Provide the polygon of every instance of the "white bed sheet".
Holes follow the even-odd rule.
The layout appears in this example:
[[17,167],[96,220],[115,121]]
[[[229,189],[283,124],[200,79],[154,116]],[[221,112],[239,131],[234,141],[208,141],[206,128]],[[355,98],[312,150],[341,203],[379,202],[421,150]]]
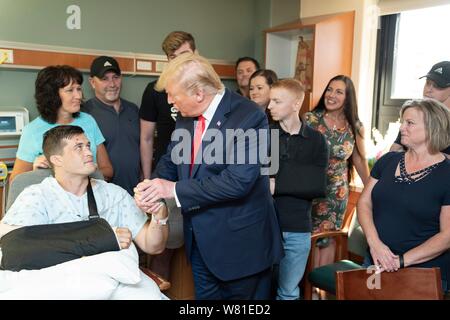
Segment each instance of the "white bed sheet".
[[[0,271],[0,300],[77,300],[81,299],[92,300],[112,299],[117,300],[158,300],[166,298],[161,293],[156,283],[141,272],[138,266],[138,254],[133,244],[129,249],[105,253],[73,260],[65,263],[39,270],[23,270],[18,272],[8,271]],[[1,260],[1,249],[0,251],[0,262]]]

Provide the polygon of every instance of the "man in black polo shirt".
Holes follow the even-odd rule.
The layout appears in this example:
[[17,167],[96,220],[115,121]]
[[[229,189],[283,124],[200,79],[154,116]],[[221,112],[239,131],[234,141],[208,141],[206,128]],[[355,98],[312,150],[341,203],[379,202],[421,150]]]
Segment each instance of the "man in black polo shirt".
[[134,194],[133,188],[140,182],[141,167],[140,166],[140,134],[139,111],[136,105],[120,97],[122,81],[121,71],[118,63],[113,57],[101,56],[93,60],[91,65],[89,81],[95,93],[95,97],[87,101],[82,108],[82,111],[89,113],[95,118],[105,139],[105,145],[114,169],[114,175],[111,182],[120,186],[133,196]]
[[[177,108],[167,102],[167,96],[166,92],[159,92],[154,89],[156,80],[148,84],[143,93],[141,105],[139,112],[141,127],[141,162],[143,173],[145,179],[150,179],[152,170],[158,162],[160,157],[166,153],[167,146],[169,145],[172,133],[175,128],[175,124],[178,114]],[[166,55],[169,61],[186,52],[192,53],[196,50],[194,37],[191,34],[183,31],[175,31],[168,34],[162,44],[162,48]]]
[[319,132],[313,129],[300,119],[299,113],[304,97],[304,90],[302,85],[297,79],[284,79],[273,84],[270,91],[270,102],[268,108],[275,123],[270,128],[279,132],[279,169],[276,175],[270,179],[271,189],[279,215],[279,221],[283,236],[283,243],[285,255],[279,263],[277,300],[294,300],[299,299],[300,295],[299,283],[303,276],[310,250],[312,225],[311,218],[312,199],[325,196],[326,189],[328,158],[328,147],[325,137]]
[[[161,156],[165,154],[171,139],[171,135],[175,128],[175,124],[178,114],[178,110],[167,101],[167,92],[159,92],[154,89],[156,80],[148,84],[143,93],[141,105],[139,112],[141,131],[140,130],[141,138],[140,148],[141,154],[141,164],[144,178],[150,180],[152,168],[156,166]],[[182,246],[184,242],[183,233],[183,223],[180,208],[177,207],[174,201],[170,200],[167,204],[169,212],[170,228],[169,237],[167,243],[166,250],[159,255],[151,257],[151,269],[169,279],[170,261],[175,249]],[[191,34],[183,31],[173,31],[167,35],[162,44],[162,48],[166,55],[169,61],[175,58],[180,54],[188,52],[193,53],[196,49],[195,40]]]

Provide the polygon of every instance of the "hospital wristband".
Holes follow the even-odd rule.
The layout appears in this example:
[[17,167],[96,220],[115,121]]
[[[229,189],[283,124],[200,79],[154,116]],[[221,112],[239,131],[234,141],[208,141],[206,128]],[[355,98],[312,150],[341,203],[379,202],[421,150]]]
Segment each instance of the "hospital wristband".
[[156,221],[154,222],[158,225],[167,225],[168,219],[170,217],[167,217],[163,219],[159,219],[155,218],[152,214],[152,221]]

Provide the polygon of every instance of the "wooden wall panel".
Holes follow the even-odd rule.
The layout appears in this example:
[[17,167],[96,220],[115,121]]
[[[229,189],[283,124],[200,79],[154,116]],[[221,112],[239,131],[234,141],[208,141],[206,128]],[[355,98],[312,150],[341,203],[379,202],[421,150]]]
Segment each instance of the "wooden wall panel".
[[[50,65],[67,64],[84,71],[89,70],[91,61],[99,55],[85,54],[81,54],[66,52],[62,52],[26,49],[2,47],[4,49],[13,50],[14,63],[5,63],[4,66],[13,68],[40,69],[46,66]],[[159,62],[165,63],[168,61],[163,61],[159,59],[137,58],[131,57],[112,56],[118,61],[123,73],[128,74],[135,74],[153,76],[159,75],[162,72],[156,68],[156,63]],[[212,63],[214,68],[221,78],[230,79],[235,79],[235,71],[234,64],[218,63]],[[137,61],[151,63],[152,66],[151,71],[147,70],[139,70],[137,66]]]

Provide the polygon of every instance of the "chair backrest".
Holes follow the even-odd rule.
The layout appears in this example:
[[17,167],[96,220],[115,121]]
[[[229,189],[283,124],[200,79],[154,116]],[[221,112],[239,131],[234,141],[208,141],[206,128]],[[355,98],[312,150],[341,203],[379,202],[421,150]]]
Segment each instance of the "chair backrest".
[[[52,176],[52,172],[51,169],[38,169],[36,170],[22,173],[16,176],[15,179],[5,186],[6,190],[3,192],[7,192],[6,199],[4,206],[4,213],[6,213],[20,193],[27,187],[31,185],[40,183],[47,177]],[[94,178],[103,180],[103,176],[99,170],[97,170],[90,176]]]
[[354,259],[357,257],[360,261],[361,265],[363,260],[367,252],[368,244],[363,230],[358,221],[357,214],[354,214],[353,218],[349,227],[348,236],[348,245],[349,257]]
[[338,300],[443,300],[443,293],[440,270],[439,268],[415,268],[411,267],[398,270],[397,272],[384,272],[377,274],[373,271],[368,271],[368,269],[361,269],[336,272],[336,296]]
[[356,215],[356,209],[357,203],[361,194],[361,191],[356,191],[358,190],[352,191],[352,190],[349,192],[349,196],[347,204],[346,211],[343,217],[343,221],[342,223],[341,230],[346,231],[348,231]]

